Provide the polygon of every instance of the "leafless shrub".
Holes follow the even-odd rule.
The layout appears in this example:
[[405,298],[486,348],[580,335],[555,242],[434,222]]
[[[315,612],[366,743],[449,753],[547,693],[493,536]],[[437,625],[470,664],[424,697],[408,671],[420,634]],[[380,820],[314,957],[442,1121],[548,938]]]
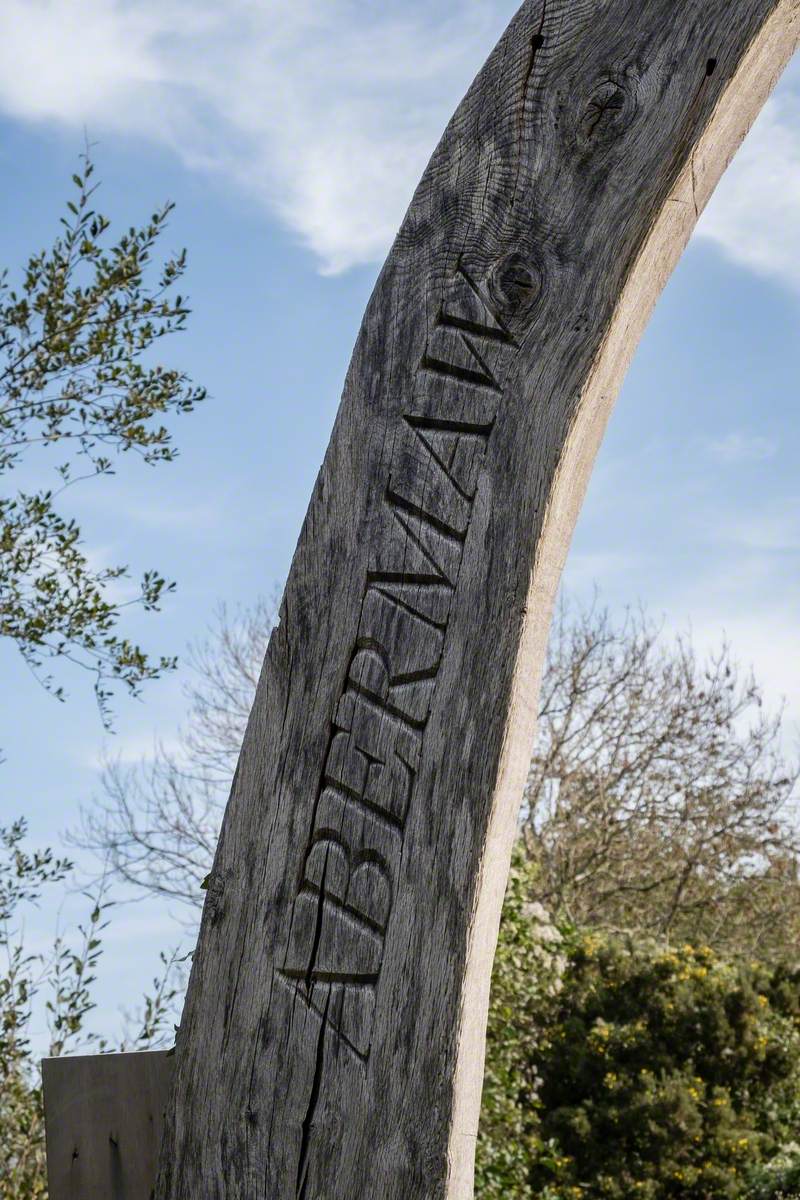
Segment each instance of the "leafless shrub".
[[579,612],[562,603],[553,626],[540,703],[540,723],[525,796],[523,834],[528,851],[539,864],[542,902],[578,924],[637,930],[749,951],[778,950],[799,921],[798,840],[793,799],[798,772],[781,754],[782,714],[767,715],[758,684],[738,670],[727,644],[701,662],[687,636],[668,642],[641,612],[630,612],[620,625],[596,605]]

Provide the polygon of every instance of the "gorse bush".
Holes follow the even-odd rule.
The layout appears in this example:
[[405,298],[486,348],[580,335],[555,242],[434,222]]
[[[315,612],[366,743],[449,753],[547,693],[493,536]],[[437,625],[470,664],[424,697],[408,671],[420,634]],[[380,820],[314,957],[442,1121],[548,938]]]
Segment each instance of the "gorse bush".
[[477,1195],[483,1198],[566,1200],[570,1198],[724,1200],[747,1195],[753,1169],[777,1159],[794,1137],[800,1116],[800,977],[782,968],[720,960],[709,947],[677,946],[574,931],[563,938],[558,986],[543,987],[537,972],[542,952],[542,924],[525,920],[526,870],[517,866],[508,895],[491,1008],[483,1118],[478,1150]]
[[710,949],[684,946],[674,950],[587,935],[576,939],[552,1023],[530,1055],[542,1081],[537,1100],[541,1107],[541,1136],[554,1149],[554,1158],[533,1163],[530,1177],[534,1188],[567,1183],[578,1196],[589,1181],[593,1195],[614,1200],[636,1195],[652,1200],[664,1197],[734,1197],[741,1194],[743,1177],[754,1163],[774,1157],[797,1125],[800,1042],[797,1020],[798,982],[756,964],[734,966],[718,960]]

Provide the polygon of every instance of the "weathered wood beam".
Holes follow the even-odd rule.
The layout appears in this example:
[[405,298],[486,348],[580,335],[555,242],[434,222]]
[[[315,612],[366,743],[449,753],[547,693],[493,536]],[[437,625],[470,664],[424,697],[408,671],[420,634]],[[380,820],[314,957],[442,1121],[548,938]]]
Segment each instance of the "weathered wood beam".
[[538,682],[554,595],[580,502],[608,414],[640,334],[702,208],[798,41],[798,0],[528,0],[522,7],[452,120],[421,182],[366,312],[330,445],[313,494],[270,645],[224,822],[178,1042],[176,1079],[156,1191],[157,1200],[466,1200],[471,1194],[489,980],[504,887],[535,721]]

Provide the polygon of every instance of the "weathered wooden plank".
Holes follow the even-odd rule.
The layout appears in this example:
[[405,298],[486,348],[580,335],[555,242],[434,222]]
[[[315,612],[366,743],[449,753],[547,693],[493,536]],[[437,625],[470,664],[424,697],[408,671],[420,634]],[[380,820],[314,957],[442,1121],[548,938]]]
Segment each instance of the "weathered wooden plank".
[[42,1065],[45,1107],[49,1200],[151,1200],[174,1058],[165,1052],[146,1052],[45,1059]]
[[603,426],[638,337],[699,213],[798,39],[798,0],[527,0],[456,113],[420,185],[367,309],[329,448],[312,497],[260,682],[217,852],[178,1045],[176,1078],[156,1193],[160,1200],[440,1200],[471,1195],[488,986],[503,890],[534,724],[539,673],[555,588]]

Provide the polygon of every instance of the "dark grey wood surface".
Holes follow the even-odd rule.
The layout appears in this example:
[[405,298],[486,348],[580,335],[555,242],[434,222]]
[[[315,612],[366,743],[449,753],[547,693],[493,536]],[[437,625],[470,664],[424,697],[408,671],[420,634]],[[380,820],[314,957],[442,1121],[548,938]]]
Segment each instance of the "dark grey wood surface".
[[604,421],[642,326],[707,197],[797,40],[797,0],[531,0],[524,4],[452,120],[421,183],[364,316],[330,445],[312,496],[266,660],[223,826],[178,1043],[176,1081],[161,1161],[157,1200],[458,1200],[470,1196],[488,982],[553,593]]
[[45,1059],[42,1063],[46,1124],[49,1200],[151,1200],[166,1104],[174,1059],[165,1052],[146,1052]]

